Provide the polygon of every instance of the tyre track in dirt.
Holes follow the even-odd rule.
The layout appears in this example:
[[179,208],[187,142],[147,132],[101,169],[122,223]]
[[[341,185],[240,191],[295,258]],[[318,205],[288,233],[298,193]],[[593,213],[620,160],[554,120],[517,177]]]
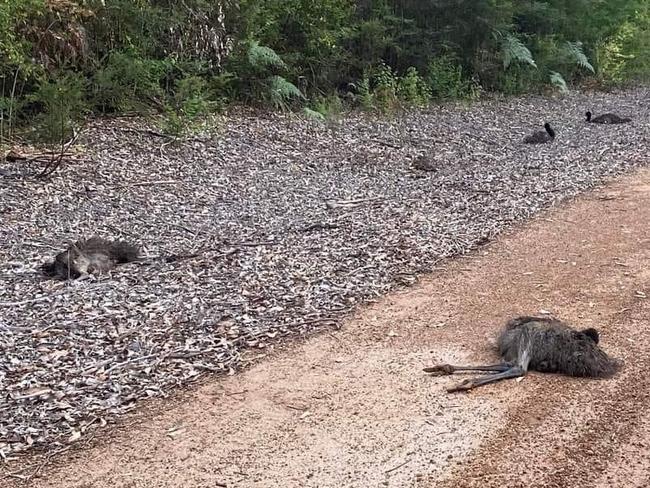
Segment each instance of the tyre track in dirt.
[[[283,348],[247,371],[230,378],[216,379],[193,392],[184,393],[136,424],[108,435],[99,434],[105,442],[86,451],[78,450],[42,469],[31,485],[41,487],[298,487],[349,487],[646,486],[650,454],[649,382],[650,344],[647,320],[650,304],[637,291],[650,293],[650,171],[641,171],[543,215],[471,256],[454,260],[415,287],[390,295],[360,310],[341,330]],[[445,388],[462,378],[432,378],[423,374],[420,367],[431,362],[475,363],[495,360],[491,342],[508,316],[537,313],[542,309],[582,327],[598,326],[604,350],[626,362],[623,371],[612,380],[601,381],[532,374],[520,382],[504,382],[464,394],[447,395]]]

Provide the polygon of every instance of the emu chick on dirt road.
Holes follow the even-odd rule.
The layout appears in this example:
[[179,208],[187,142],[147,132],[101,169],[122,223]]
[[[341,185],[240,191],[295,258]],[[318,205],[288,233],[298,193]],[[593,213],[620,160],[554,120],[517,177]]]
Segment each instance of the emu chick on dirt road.
[[58,254],[53,262],[45,263],[42,267],[44,274],[51,277],[59,277],[63,279],[75,279],[91,273],[103,273],[113,269],[116,265],[138,260],[139,252],[137,247],[122,241],[112,241],[97,237],[93,237],[86,240],[80,240],[70,245],[68,249]]
[[524,316],[509,320],[497,339],[498,350],[504,362],[495,365],[481,366],[454,366],[446,364],[424,368],[425,372],[441,374],[451,374],[457,371],[484,371],[492,374],[466,380],[447,391],[464,391],[505,379],[524,376],[529,369],[544,373],[556,373],[580,377],[606,378],[615,374],[620,368],[621,364],[618,360],[611,358],[598,346],[599,338],[597,330],[592,328],[581,330],[577,330],[558,320],[545,317],[532,317]]

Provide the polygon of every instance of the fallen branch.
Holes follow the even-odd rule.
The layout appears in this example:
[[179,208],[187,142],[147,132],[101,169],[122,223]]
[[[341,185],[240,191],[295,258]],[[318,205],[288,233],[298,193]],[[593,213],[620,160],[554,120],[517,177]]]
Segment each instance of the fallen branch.
[[[68,152],[68,150],[73,144],[77,142],[82,131],[73,131],[73,135],[70,140],[66,143],[61,142],[61,148],[58,154],[55,157],[53,151],[51,160],[47,163],[42,171],[38,176],[39,178],[43,178],[51,175],[60,167],[64,160],[64,158]],[[70,159],[66,159],[69,161]]]

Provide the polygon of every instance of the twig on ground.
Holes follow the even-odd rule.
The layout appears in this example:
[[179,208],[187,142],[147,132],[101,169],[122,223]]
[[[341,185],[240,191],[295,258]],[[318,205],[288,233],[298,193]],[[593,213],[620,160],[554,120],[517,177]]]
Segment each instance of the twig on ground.
[[402,467],[409,463],[411,460],[412,459],[407,459],[407,460],[400,464],[392,468],[385,471],[383,472],[386,474],[390,473],[397,470]]

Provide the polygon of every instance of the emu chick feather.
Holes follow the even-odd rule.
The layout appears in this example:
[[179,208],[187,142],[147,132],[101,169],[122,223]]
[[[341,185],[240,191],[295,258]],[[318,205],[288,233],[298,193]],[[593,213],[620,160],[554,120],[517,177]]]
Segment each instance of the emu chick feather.
[[595,329],[575,330],[560,320],[542,317],[518,317],[507,322],[497,341],[498,349],[504,361],[520,366],[525,370],[533,370],[545,373],[557,373],[580,377],[610,377],[620,369],[620,363],[606,354],[598,345],[598,333]]

